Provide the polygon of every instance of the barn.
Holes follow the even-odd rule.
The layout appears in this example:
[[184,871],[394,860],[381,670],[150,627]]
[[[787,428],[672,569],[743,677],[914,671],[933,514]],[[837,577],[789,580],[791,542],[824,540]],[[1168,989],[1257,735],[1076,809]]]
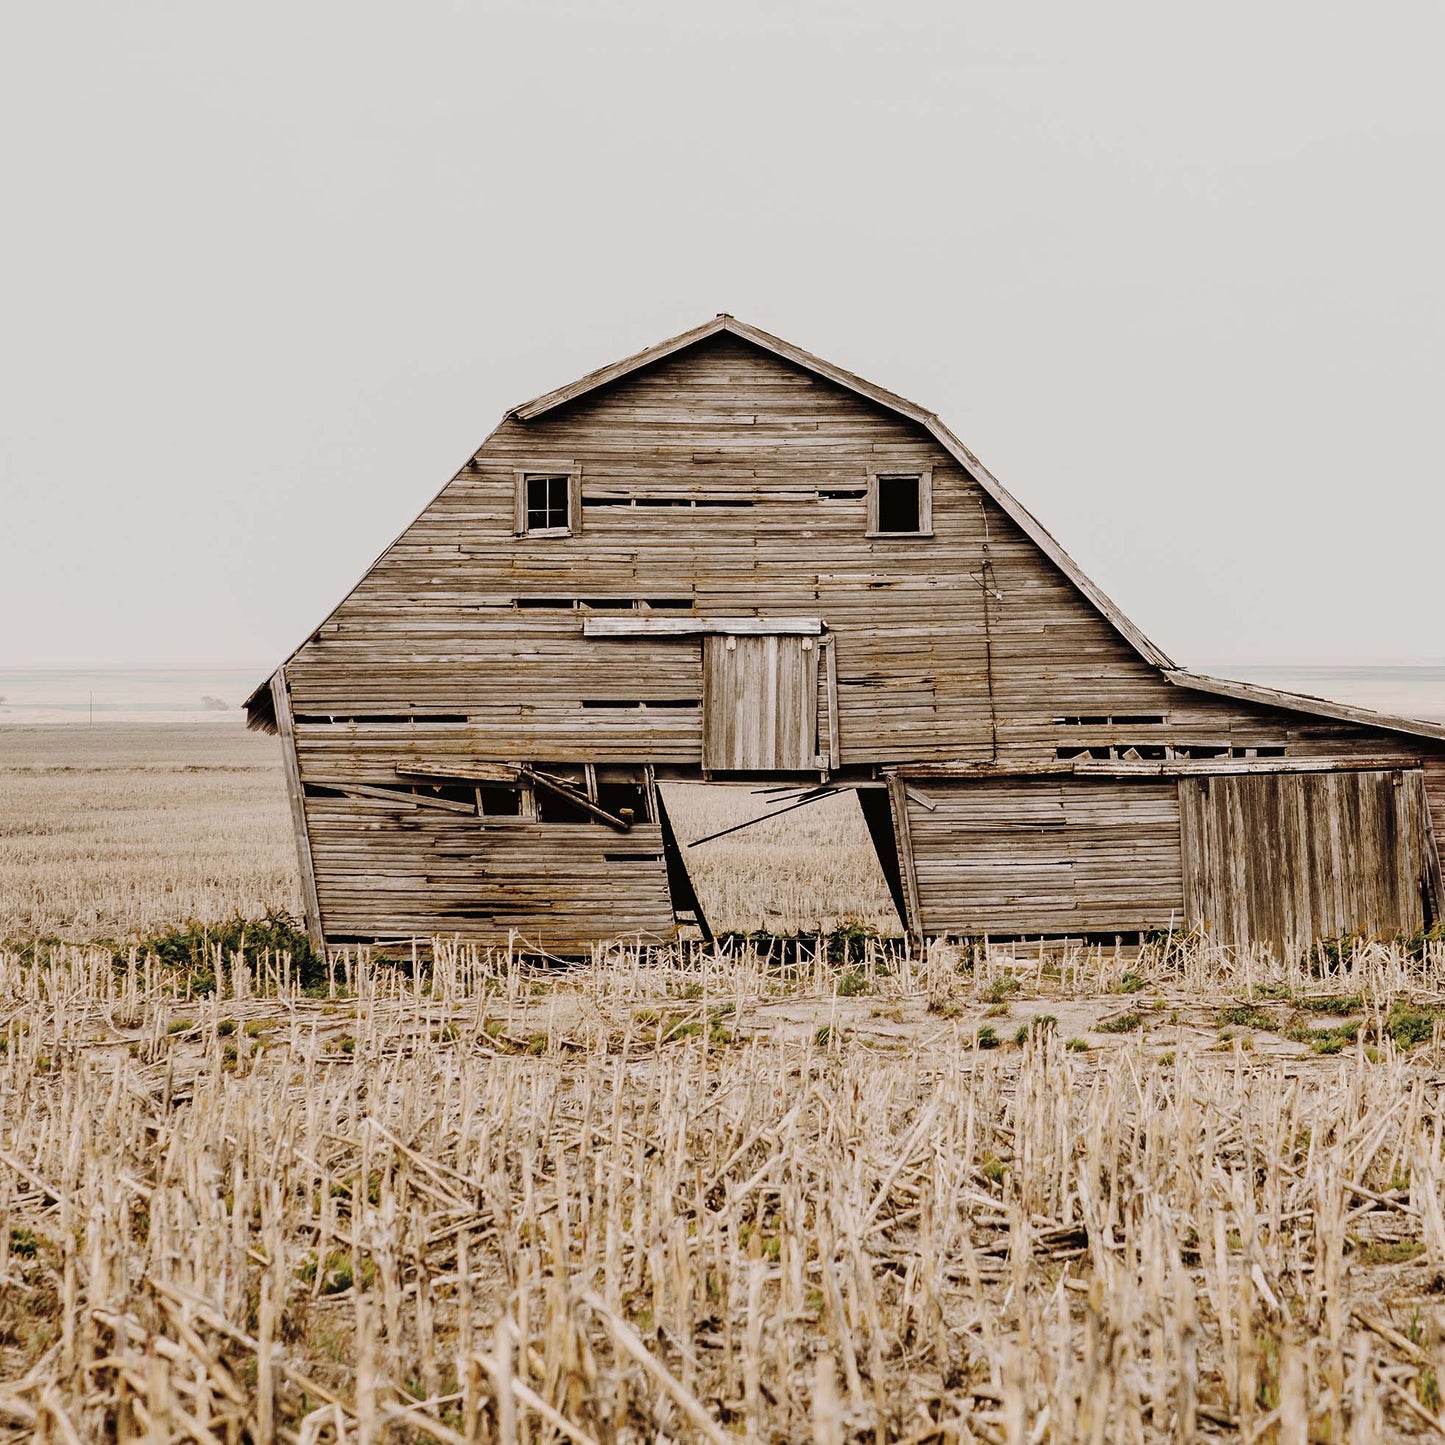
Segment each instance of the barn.
[[731,316],[725,315],[513,409],[417,519],[246,704],[249,725],[281,735],[312,938],[332,945],[446,936],[570,955],[608,938],[667,940],[703,919],[658,783],[744,779],[798,790],[854,789],[900,915],[913,937],[1112,938],[1189,925],[1229,944],[1412,933],[1442,916],[1436,830],[1445,820],[1445,727],[1193,673],[1178,666],[1121,614],[1035,519],[931,412]]

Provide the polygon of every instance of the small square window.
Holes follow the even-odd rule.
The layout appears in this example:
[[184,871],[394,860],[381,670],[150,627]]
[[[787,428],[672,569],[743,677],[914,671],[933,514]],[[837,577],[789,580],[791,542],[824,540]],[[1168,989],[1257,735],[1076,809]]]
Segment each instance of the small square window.
[[516,535],[567,536],[579,529],[579,480],[575,465],[570,463],[543,463],[532,469],[517,472],[515,531]]
[[872,537],[932,536],[931,470],[926,470],[871,473],[869,477],[868,500],[868,535]]
[[877,530],[881,533],[917,533],[920,529],[920,478],[915,475],[884,475],[878,477],[878,521]]
[[565,475],[551,475],[541,476],[529,475],[526,479],[526,531],[534,531],[564,528],[568,526],[568,493],[570,478]]

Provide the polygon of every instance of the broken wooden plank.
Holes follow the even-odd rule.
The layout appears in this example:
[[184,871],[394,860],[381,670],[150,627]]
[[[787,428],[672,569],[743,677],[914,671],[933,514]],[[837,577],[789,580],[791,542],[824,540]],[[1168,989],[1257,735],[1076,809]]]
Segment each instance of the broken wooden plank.
[[560,780],[523,765],[518,768],[519,775],[528,781],[566,799],[601,821],[622,832],[630,831],[633,825],[632,820],[625,819],[602,808],[587,797],[585,793]]
[[823,632],[824,624],[820,619],[811,617],[749,616],[672,616],[652,614],[610,617],[587,615],[583,621],[583,636],[589,638],[680,637],[699,635],[776,636],[817,636]]

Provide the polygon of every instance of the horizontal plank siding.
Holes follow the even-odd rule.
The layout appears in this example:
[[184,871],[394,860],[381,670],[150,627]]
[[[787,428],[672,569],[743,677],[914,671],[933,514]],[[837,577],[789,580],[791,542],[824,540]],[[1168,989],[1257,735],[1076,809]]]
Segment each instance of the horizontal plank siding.
[[1178,924],[1183,908],[1178,795],[1173,782],[1011,778],[995,780],[929,780],[921,800],[910,795],[907,808],[924,933],[931,935],[1057,935],[1141,931]]
[[422,809],[384,810],[350,798],[307,797],[306,810],[321,906],[329,940],[451,935],[486,944],[505,945],[514,929],[533,947],[560,954],[585,952],[594,941],[642,935],[655,941],[674,937],[661,827],[640,823],[625,834],[599,824],[559,824],[507,818],[480,819]]
[[[1178,755],[1332,762],[1394,753],[1440,760],[1425,788],[1439,826],[1445,806],[1445,744],[1377,729],[1349,708],[1319,717],[1282,695],[1227,687],[1166,666],[934,417],[786,347],[723,325],[511,414],[286,665],[299,785],[382,787],[409,769],[449,774],[507,762],[556,767],[654,765],[675,776],[707,766],[809,772],[821,753],[834,770],[968,764],[1024,768]],[[1004,789],[1012,795],[1063,800],[1065,854],[1050,855],[1040,821],[1010,866],[1002,832],[952,861],[941,818],[918,819],[918,881],[941,919],[1024,933],[1166,925],[1183,892],[1177,844],[1167,845],[1173,784],[1093,780]],[[532,845],[508,844],[501,874],[476,834],[438,871],[428,829],[448,822],[331,798],[313,842],[321,913],[336,936],[364,932],[372,897],[377,931],[468,922],[487,936],[555,909],[560,936],[662,916],[656,892],[632,898],[633,874],[578,854],[560,868]],[[909,471],[930,476],[932,536],[868,535],[868,478]],[[561,467],[572,477],[570,528],[549,536],[518,535],[518,475]],[[1340,797],[1342,826],[1384,827],[1362,797]],[[703,664],[728,637],[746,684]],[[1314,896],[1294,899],[1270,927],[1321,916]],[[1265,904],[1231,893],[1227,901],[1244,927]],[[508,912],[497,878],[516,879],[523,906]],[[396,866],[368,879],[365,860],[379,847]],[[594,901],[620,879],[618,911],[596,913]],[[1091,800],[1115,798],[1118,818],[1095,818]],[[1280,880],[1260,870],[1236,882],[1265,890]],[[1200,845],[1228,820],[1201,819]]]

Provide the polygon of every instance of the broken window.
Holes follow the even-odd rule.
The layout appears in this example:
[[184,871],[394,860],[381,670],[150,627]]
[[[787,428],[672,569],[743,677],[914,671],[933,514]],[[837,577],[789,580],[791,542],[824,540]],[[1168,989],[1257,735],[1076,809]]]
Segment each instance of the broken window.
[[486,817],[519,817],[522,813],[522,788],[503,784],[478,783],[474,785],[474,794],[479,813]]
[[870,474],[868,492],[869,521],[868,536],[932,536],[931,471],[921,471],[876,473]]
[[615,782],[599,781],[596,788],[597,794],[596,801],[599,807],[616,817],[620,817],[629,822],[648,821],[647,790],[643,785],[629,782]]

